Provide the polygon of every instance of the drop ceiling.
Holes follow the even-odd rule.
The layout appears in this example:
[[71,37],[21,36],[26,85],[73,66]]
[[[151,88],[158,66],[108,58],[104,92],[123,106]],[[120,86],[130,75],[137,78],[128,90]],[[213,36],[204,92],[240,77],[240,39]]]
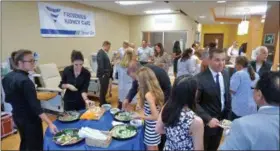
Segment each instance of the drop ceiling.
[[[155,1],[152,3],[146,4],[132,5],[126,6],[120,5],[111,0],[111,1],[102,0],[104,1],[91,0],[93,1],[77,1],[77,2],[88,5],[103,9],[122,14],[127,15],[146,15],[143,11],[152,10],[170,9],[173,10],[181,10],[189,16],[194,20],[199,22],[203,24],[211,24],[220,23],[217,18],[230,19],[234,20],[242,19],[245,14],[247,19],[252,15],[265,15],[266,11],[267,3],[266,1],[254,1],[246,2],[239,0],[232,1],[228,1],[224,3],[217,3],[217,1],[209,1],[203,0],[205,1],[198,0],[194,1],[184,0],[171,0],[167,2],[161,1]],[[235,23],[233,22],[224,22],[227,23]]]

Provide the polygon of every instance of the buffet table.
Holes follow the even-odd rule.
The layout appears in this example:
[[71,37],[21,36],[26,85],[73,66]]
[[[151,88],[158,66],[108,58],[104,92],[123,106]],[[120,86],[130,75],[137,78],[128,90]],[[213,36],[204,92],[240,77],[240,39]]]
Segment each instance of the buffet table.
[[[83,141],[77,144],[70,146],[60,146],[54,143],[52,140],[53,135],[50,132],[48,127],[46,131],[44,138],[44,150],[145,150],[144,139],[144,128],[143,126],[139,128],[138,129],[138,134],[133,138],[128,140],[122,141],[120,141],[113,139],[111,143],[108,148],[100,148],[88,146],[86,145],[85,141]],[[88,127],[100,130],[109,131],[113,126],[112,127],[113,115],[108,111],[99,119],[101,120],[96,121],[80,120],[76,122],[70,123],[63,123],[59,121],[55,121],[54,123],[57,127],[60,130],[68,128],[75,128]]]

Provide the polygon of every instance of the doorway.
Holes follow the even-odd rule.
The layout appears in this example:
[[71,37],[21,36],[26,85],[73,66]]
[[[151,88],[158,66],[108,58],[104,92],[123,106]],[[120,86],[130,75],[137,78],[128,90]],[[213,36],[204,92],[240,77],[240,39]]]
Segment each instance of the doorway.
[[[173,46],[176,40],[180,42],[180,47],[182,51],[187,47],[187,37],[188,31],[155,31],[151,32],[147,31],[148,32],[142,32],[142,40],[147,40],[150,44],[151,48],[152,47],[157,43],[162,43],[165,51],[167,53],[171,56],[173,52]],[[171,66],[168,72],[169,76],[173,76],[173,66]]]
[[180,43],[181,50],[184,50],[186,46],[187,40],[187,31],[165,31],[159,32],[161,31],[157,31],[153,32],[143,32],[142,39],[143,40],[147,40],[150,44],[152,48],[156,43],[162,43],[164,47],[165,51],[171,55],[173,52],[173,46],[175,41],[178,40]]
[[204,34],[204,46],[205,46],[212,42],[216,42],[217,46],[217,48],[222,49],[223,49],[223,46],[224,34],[218,33],[216,34]]

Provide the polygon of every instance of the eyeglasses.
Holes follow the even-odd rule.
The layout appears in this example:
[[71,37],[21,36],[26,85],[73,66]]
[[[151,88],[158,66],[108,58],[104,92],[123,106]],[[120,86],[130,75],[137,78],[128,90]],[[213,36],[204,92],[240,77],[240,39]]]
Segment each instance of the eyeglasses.
[[26,61],[28,60],[23,60],[23,62],[35,63],[35,60],[31,59],[33,60]]

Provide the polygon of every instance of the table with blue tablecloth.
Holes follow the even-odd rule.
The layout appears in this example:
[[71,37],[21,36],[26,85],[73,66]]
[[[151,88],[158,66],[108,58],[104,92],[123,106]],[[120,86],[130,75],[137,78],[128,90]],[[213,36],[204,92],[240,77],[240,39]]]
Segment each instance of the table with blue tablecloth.
[[[46,130],[44,138],[44,150],[145,150],[144,139],[144,128],[143,126],[138,128],[138,132],[136,136],[135,137],[128,140],[121,141],[113,139],[111,143],[108,148],[100,148],[89,146],[86,145],[85,141],[79,143],[74,145],[68,146],[60,146],[54,143],[52,139],[53,135],[50,132],[49,128]],[[86,120],[80,120],[76,122],[70,123],[64,123],[57,121],[54,122],[54,123],[60,131],[61,130],[69,128],[76,128],[80,129],[82,127],[89,127],[95,129],[106,131],[108,131],[113,127],[112,123],[113,119],[113,115],[108,111],[104,113],[104,115],[98,121]]]

